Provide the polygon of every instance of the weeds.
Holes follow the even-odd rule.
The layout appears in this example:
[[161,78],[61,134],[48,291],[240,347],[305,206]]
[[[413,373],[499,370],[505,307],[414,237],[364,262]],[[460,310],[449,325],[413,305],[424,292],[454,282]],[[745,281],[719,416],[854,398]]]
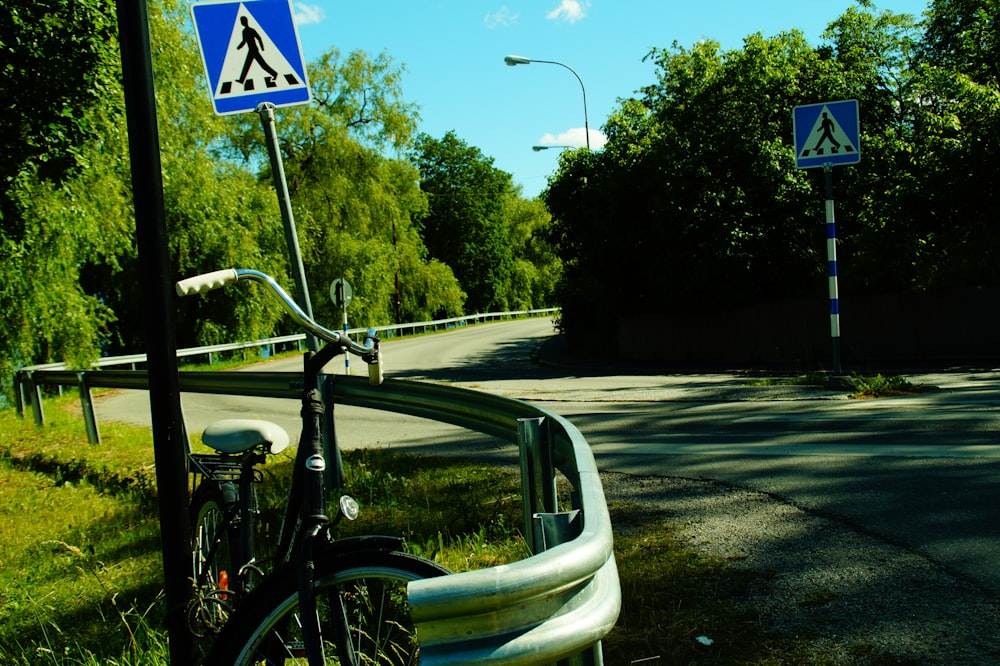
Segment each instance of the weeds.
[[873,376],[864,376],[855,374],[851,377],[857,391],[854,397],[881,397],[885,396],[909,394],[917,392],[917,388],[903,377],[898,375],[883,377],[880,373]]
[[[899,375],[885,376],[879,373],[872,376],[855,373],[849,378],[836,378],[841,380],[836,386],[842,385],[846,388],[853,387],[853,392],[850,397],[857,398],[874,398],[898,395],[906,395],[919,392],[920,388],[913,385],[904,377]],[[759,387],[778,386],[831,386],[831,381],[835,379],[824,373],[809,373],[792,377],[777,377],[771,376],[755,378],[747,382],[747,386]]]

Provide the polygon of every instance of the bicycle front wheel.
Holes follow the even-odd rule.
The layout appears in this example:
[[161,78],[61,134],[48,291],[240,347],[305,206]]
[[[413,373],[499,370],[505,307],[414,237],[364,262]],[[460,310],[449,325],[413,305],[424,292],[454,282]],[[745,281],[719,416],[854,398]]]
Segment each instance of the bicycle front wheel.
[[[316,565],[316,601],[327,664],[348,665],[342,656],[353,652],[355,664],[386,666],[405,666],[418,663],[419,649],[407,602],[406,586],[409,581],[448,574],[448,570],[428,560],[397,552],[357,552],[330,558],[318,558]],[[294,567],[285,567],[265,579],[230,618],[209,655],[207,663],[234,666],[307,664],[299,614],[297,572]],[[337,644],[339,618],[345,618],[350,647]]]

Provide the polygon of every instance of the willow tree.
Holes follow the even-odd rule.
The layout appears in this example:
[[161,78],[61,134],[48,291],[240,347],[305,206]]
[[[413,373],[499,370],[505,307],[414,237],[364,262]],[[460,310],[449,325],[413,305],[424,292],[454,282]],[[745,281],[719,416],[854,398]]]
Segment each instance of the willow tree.
[[[344,56],[334,47],[308,65],[313,103],[280,110],[277,119],[280,147],[314,311],[324,321],[338,324],[341,315],[326,296],[330,282],[345,277],[355,290],[349,313],[349,321],[362,326],[461,314],[464,296],[450,268],[429,256],[414,221],[426,211],[426,198],[417,187],[418,174],[410,163],[397,157],[412,141],[418,119],[416,107],[404,100],[401,84],[403,69],[386,52],[371,58],[360,50]],[[259,124],[253,116],[237,119],[229,134],[229,150],[249,163],[267,164]],[[257,174],[263,183],[271,183],[272,173],[266,166]]]
[[[114,5],[110,0],[58,0],[46,3],[14,3],[0,12],[0,92],[5,100],[0,113],[0,140],[4,156],[0,169],[0,387],[9,390],[12,368],[26,364],[63,359],[81,362],[95,354],[97,346],[115,313],[79,287],[79,265],[104,259],[120,251],[120,191],[101,174],[89,172],[105,151],[116,152],[123,146],[121,132],[115,125],[121,105],[116,75],[117,51]],[[89,187],[107,194],[107,216],[90,216],[80,221],[74,211]]]

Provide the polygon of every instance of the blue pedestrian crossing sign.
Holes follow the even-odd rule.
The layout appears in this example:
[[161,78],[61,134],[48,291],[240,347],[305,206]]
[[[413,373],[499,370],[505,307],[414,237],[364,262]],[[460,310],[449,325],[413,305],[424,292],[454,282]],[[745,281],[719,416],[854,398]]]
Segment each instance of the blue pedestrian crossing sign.
[[823,103],[797,106],[793,108],[793,130],[796,155],[796,166],[801,169],[834,165],[852,164],[860,162],[860,138],[858,104],[857,100],[843,100]]
[[309,103],[311,96],[292,8],[291,0],[222,0],[192,3],[191,10],[215,112],[220,115],[252,111],[265,101],[280,106]]

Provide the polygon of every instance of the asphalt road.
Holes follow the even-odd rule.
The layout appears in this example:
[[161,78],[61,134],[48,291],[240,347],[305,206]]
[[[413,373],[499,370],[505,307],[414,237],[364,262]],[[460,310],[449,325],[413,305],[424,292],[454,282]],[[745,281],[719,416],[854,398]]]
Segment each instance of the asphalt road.
[[[388,376],[451,383],[536,402],[571,419],[593,446],[599,469],[641,475],[711,479],[758,490],[927,556],[951,572],[1000,593],[1000,442],[1000,372],[989,370],[907,375],[913,383],[936,388],[918,395],[870,400],[847,400],[845,391],[797,387],[752,387],[745,377],[727,373],[671,373],[574,360],[562,353],[547,319],[478,326],[440,335],[387,342],[384,347]],[[422,452],[460,453],[514,463],[517,453],[505,443],[431,421],[338,406],[338,436],[344,446],[389,446]],[[252,415],[273,420],[295,432],[297,407],[291,401],[185,395],[185,417],[193,433],[215,418]],[[145,394],[121,393],[98,404],[99,417],[149,422]],[[273,369],[296,370],[296,363],[270,365]],[[330,371],[343,372],[343,361],[335,360]],[[531,362],[536,353],[543,363]]]

